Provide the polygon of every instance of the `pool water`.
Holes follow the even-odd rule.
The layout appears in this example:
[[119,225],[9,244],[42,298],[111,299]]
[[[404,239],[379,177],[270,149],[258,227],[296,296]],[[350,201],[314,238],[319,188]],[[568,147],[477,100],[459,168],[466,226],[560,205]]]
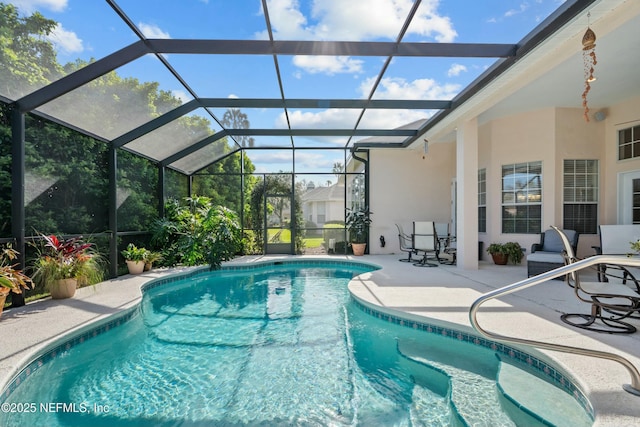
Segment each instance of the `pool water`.
[[[481,425],[491,426],[542,425],[535,417],[506,408],[497,393],[495,381],[499,363],[492,351],[385,322],[365,313],[350,300],[347,284],[354,275],[368,271],[364,268],[290,264],[249,270],[216,272],[154,288],[144,293],[139,314],[124,324],[72,348],[45,364],[17,387],[6,402],[38,405],[21,413],[0,413],[1,426],[361,426],[450,426]],[[567,425],[589,425],[586,418],[573,421]],[[454,394],[459,395],[454,405],[450,404]]]

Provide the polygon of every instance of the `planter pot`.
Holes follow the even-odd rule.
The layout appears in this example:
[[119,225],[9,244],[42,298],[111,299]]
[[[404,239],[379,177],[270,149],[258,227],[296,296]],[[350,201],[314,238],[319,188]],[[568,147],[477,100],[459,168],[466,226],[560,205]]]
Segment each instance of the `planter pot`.
[[144,271],[144,267],[145,265],[144,261],[132,261],[128,260],[126,261],[128,268],[129,274],[135,275],[136,274],[140,274]]
[[493,259],[493,260],[496,265],[506,265],[508,261],[508,254],[496,253],[491,255]]
[[144,270],[142,271],[150,271],[152,268],[152,263],[148,262],[145,262],[144,266]]
[[365,250],[366,246],[366,243],[353,243],[351,244],[354,256],[360,256],[364,255]]
[[50,290],[52,299],[63,299],[73,297],[75,294],[77,286],[77,279],[73,278],[66,279],[61,279],[53,282],[50,286]]
[[10,292],[11,291],[7,288],[2,287],[1,289],[0,287],[0,316],[1,316],[4,306],[6,299]]

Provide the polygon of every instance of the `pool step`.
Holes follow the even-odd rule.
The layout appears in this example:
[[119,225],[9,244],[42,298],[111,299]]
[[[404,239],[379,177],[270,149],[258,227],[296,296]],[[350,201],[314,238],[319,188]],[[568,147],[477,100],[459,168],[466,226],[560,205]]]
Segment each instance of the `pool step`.
[[[501,361],[497,379],[500,391],[506,400],[505,407],[517,410],[524,416],[530,416],[532,421],[522,421],[531,424],[536,420],[548,425],[570,425],[576,427],[593,425],[593,421],[571,395],[540,378],[508,363]],[[531,390],[537,390],[533,394]]]
[[[460,425],[496,427],[515,427],[516,425],[506,413],[501,409],[500,397],[494,380],[472,372],[467,371],[445,363],[429,360],[424,357],[424,346],[409,342],[398,341],[398,352],[406,359],[414,363],[416,383],[431,388],[435,383],[436,388],[443,389],[440,380],[443,375],[448,377],[450,390],[450,404],[455,407],[452,417],[457,413],[463,421]],[[423,383],[425,377],[436,378],[436,382]],[[436,375],[431,372],[441,373]]]
[[438,395],[428,388],[415,384],[412,395],[412,403],[410,409],[410,419],[412,427],[462,427],[463,424],[455,422],[455,415],[448,401],[440,396],[434,397]]

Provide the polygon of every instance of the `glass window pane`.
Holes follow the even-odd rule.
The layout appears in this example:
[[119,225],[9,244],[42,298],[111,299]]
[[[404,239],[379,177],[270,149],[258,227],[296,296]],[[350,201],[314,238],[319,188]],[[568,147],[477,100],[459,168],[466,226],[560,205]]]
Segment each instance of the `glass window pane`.
[[542,162],[532,162],[503,166],[503,186],[508,179],[508,175],[512,175],[513,189],[503,187],[502,198],[503,208],[502,225],[503,233],[539,233],[541,228],[542,178]]
[[[597,215],[597,203],[592,203],[598,201],[598,160],[565,160],[564,201],[564,215],[563,220],[564,228],[577,230],[582,233],[596,233]],[[575,180],[571,181],[566,179],[568,171],[572,169],[576,172]],[[573,169],[570,164],[574,165]]]

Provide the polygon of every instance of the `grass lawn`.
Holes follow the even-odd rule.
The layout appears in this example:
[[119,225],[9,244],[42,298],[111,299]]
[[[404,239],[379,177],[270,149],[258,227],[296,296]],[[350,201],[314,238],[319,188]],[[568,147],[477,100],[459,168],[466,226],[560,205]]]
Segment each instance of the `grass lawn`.
[[323,238],[321,237],[316,237],[312,238],[305,238],[304,240],[305,244],[305,248],[316,248],[321,246],[323,242]]

